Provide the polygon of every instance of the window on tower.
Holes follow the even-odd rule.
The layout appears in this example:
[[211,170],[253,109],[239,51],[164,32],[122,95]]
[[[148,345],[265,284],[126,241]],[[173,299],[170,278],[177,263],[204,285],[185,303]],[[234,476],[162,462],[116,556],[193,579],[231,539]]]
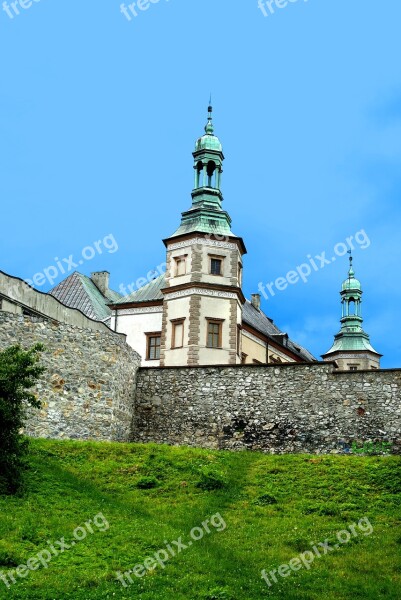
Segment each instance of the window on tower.
[[184,318],[178,319],[171,321],[172,325],[172,336],[171,347],[172,349],[179,348],[183,348],[184,336],[184,323],[185,319]]
[[241,349],[242,343],[241,345],[242,337],[242,329],[241,325],[237,325],[237,355],[240,356],[241,354]]
[[222,348],[222,328],[223,320],[207,319],[207,344],[206,344],[208,348]]
[[212,275],[221,276],[223,273],[223,257],[211,256],[210,259],[210,274]]
[[197,188],[203,187],[203,166],[202,162],[198,162],[197,166],[197,170],[196,187]]
[[241,263],[238,263],[238,286],[241,287],[242,287],[242,280],[243,268]]
[[176,257],[174,259],[175,265],[174,274],[176,277],[181,276],[186,274],[186,263],[187,255]]
[[208,187],[211,187],[216,188],[216,165],[214,161],[209,161],[207,165],[207,183]]

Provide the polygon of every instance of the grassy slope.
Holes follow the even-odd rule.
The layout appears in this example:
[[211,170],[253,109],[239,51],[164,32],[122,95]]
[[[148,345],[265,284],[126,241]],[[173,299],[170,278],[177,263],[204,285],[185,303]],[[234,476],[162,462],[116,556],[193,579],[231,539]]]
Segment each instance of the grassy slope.
[[[106,532],[96,531],[70,550],[54,558],[47,569],[42,568],[19,580],[9,591],[0,580],[0,598],[35,600],[95,599],[186,600],[259,600],[265,598],[284,600],[401,599],[401,461],[399,457],[307,456],[270,456],[249,452],[233,453],[150,445],[65,442],[34,440],[32,444],[31,470],[28,474],[28,491],[23,498],[0,498],[0,569],[6,572],[47,547],[46,540],[71,539],[73,530],[101,511],[111,525]],[[302,569],[268,588],[259,575],[262,568],[270,570],[311,548],[309,542],[322,542],[366,515],[375,529],[370,537],[361,535],[330,554],[315,561],[310,570]],[[165,540],[188,539],[189,531],[218,511],[228,525],[224,531],[211,533],[168,562],[164,570],[158,567],[126,589],[115,579],[115,571],[128,569],[163,547]],[[206,468],[224,473],[228,483],[224,489],[208,491],[199,488],[200,472]],[[145,476],[157,477],[159,485],[152,489],[138,489],[137,482]],[[274,496],[278,503],[266,504],[260,498],[266,494]]]

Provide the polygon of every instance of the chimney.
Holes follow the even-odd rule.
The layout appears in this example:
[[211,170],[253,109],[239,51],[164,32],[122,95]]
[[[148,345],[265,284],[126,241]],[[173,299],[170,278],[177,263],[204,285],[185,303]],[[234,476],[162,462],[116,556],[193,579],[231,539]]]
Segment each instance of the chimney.
[[260,311],[260,294],[252,294],[251,297],[251,303],[253,307]]
[[95,272],[91,274],[91,279],[104,296],[106,296],[109,290],[109,281],[110,273],[106,271],[103,271],[99,272]]

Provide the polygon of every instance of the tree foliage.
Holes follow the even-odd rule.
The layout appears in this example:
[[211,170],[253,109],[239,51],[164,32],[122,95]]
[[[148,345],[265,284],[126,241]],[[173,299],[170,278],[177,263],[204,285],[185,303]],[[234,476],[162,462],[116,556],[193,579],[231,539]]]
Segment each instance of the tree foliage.
[[22,474],[28,443],[21,433],[26,415],[26,410],[28,406],[40,408],[41,404],[31,390],[45,369],[39,364],[40,354],[43,350],[42,344],[37,344],[29,350],[23,350],[19,345],[8,348],[0,353],[0,493],[14,493],[20,489],[22,482]]

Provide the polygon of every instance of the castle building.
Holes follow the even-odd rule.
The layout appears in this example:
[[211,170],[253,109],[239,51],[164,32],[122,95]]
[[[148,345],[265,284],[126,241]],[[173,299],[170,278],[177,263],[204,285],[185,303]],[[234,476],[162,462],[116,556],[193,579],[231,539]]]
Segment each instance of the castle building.
[[230,215],[223,209],[222,180],[224,155],[221,142],[214,132],[211,106],[209,106],[205,134],[196,141],[194,153],[194,185],[191,208],[182,213],[181,222],[177,230],[163,241],[166,248],[166,272],[130,295],[109,303],[112,312],[110,326],[113,330],[126,334],[128,343],[141,354],[145,366],[180,366],[296,362],[312,362],[316,360],[308,351],[293,342],[261,311],[259,294],[253,294],[251,302],[246,300],[242,291],[243,256],[247,253],[243,239],[232,232]]
[[[205,133],[196,142],[193,154],[194,184],[191,207],[182,213],[180,224],[176,231],[163,240],[166,253],[166,271],[151,279],[152,271],[148,273],[148,283],[130,294],[123,296],[109,288],[109,273],[105,271],[92,273],[91,278],[76,271],[59,283],[47,294],[35,290],[21,279],[0,272],[0,312],[45,319],[101,331],[105,328],[125,335],[127,343],[141,356],[142,366],[149,367],[234,365],[245,364],[316,363],[314,356],[307,350],[293,341],[261,309],[260,294],[252,294],[250,301],[245,298],[242,289],[243,258],[246,253],[244,241],[232,231],[230,215],[223,208],[222,179],[224,156],[221,142],[214,132],[212,109],[209,105]],[[356,279],[351,256],[348,277],[343,283],[341,291],[342,315],[340,332],[335,336],[333,345],[322,357],[324,361],[333,362],[338,370],[347,371],[380,369],[381,356],[371,345],[369,335],[362,329],[362,290],[360,281]]]
[[340,294],[342,307],[341,329],[339,333],[335,336],[334,343],[328,352],[322,356],[323,360],[336,362],[339,370],[349,370],[354,371],[361,370],[380,369],[380,359],[382,355],[377,353],[371,345],[369,335],[363,330],[362,325],[363,321],[362,314],[362,290],[360,281],[355,278],[355,273],[352,265],[353,260],[350,256],[350,267],[347,279],[343,282]]

